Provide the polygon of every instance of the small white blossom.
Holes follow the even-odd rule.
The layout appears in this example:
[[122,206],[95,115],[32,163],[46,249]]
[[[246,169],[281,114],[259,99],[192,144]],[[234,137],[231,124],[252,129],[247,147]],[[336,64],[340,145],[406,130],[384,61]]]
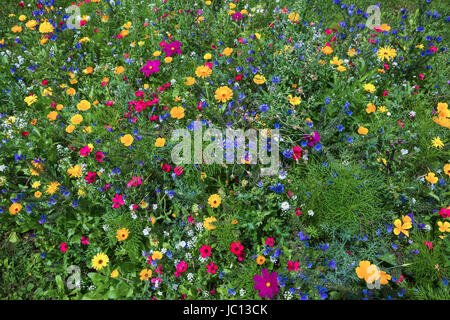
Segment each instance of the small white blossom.
[[285,211],[289,210],[290,206],[288,202],[284,202],[281,204],[281,208],[284,212]]
[[314,216],[314,211],[313,210],[309,210],[308,213],[309,216]]

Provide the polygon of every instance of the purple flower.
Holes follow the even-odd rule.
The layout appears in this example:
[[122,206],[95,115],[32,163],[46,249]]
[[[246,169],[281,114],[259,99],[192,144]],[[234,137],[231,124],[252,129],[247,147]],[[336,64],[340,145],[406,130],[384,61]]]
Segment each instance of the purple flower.
[[309,135],[304,135],[304,139],[308,141],[308,146],[310,146],[310,147],[319,142],[320,138],[318,132],[314,131],[313,134]]
[[255,282],[254,289],[260,291],[258,295],[262,298],[266,297],[267,296],[271,299],[279,291],[277,279],[277,273],[275,272],[269,274],[269,271],[267,269],[263,269],[262,272],[262,276],[257,274],[252,278]]
[[160,62],[157,60],[152,61],[148,60],[146,64],[146,65],[143,66],[140,71],[144,73],[146,77],[149,77],[150,74],[158,72],[160,70],[159,68]]
[[182,44],[178,41],[175,41],[171,43],[166,45],[163,49],[163,50],[166,54],[167,57],[169,57],[173,54],[181,54],[182,52],[182,50],[180,48]]

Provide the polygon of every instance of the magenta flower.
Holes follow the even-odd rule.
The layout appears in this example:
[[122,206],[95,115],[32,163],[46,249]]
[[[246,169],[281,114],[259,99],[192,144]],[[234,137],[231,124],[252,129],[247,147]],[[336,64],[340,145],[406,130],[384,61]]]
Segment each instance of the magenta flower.
[[200,252],[202,257],[205,258],[210,256],[211,255],[211,251],[212,247],[205,245],[204,245],[199,249],[199,253]]
[[122,195],[116,194],[113,199],[114,204],[111,206],[114,208],[120,208],[118,207],[121,207],[119,206],[124,204],[123,197]]
[[143,66],[140,71],[144,73],[145,73],[145,77],[149,77],[150,75],[150,74],[158,72],[160,70],[159,68],[160,62],[157,60],[152,60],[154,61],[148,60],[146,64],[146,65]]
[[304,139],[308,141],[308,146],[312,147],[315,144],[319,142],[320,138],[318,132],[314,131],[312,135],[304,135]]
[[61,250],[64,254],[66,252],[68,248],[67,243],[61,243],[60,246],[60,252]]
[[217,265],[213,265],[215,264],[211,261],[209,265],[205,266],[207,267],[207,273],[210,273],[215,274],[218,266]]
[[183,168],[180,166],[178,166],[174,168],[174,172],[177,176],[183,173]]
[[278,286],[277,277],[277,273],[275,272],[269,274],[269,271],[267,269],[263,269],[262,272],[262,276],[257,274],[252,278],[255,282],[254,289],[260,291],[258,295],[262,298],[269,297],[271,300],[275,294],[277,294],[279,290]]
[[176,41],[173,42],[164,46],[163,51],[165,52],[167,57],[169,57],[174,54],[181,54],[182,52],[182,50],[180,48],[182,44],[180,42]]
[[80,155],[83,156],[88,156],[90,154],[91,150],[89,147],[90,146],[84,146],[86,147],[82,147],[80,150]]

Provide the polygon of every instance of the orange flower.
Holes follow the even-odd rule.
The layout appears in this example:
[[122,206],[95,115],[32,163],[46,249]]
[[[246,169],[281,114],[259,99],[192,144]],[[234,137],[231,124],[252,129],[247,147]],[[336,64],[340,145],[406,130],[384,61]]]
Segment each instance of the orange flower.
[[22,207],[22,205],[18,203],[13,203],[9,208],[9,212],[13,215],[14,215],[21,211]]
[[366,135],[368,133],[368,129],[362,126],[360,127],[359,127],[357,132],[362,135]]

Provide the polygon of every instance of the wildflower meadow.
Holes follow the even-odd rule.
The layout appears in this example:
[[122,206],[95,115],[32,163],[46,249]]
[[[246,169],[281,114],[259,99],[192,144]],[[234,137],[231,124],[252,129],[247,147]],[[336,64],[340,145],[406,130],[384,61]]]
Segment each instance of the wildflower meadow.
[[3,0],[0,23],[0,294],[1,300],[449,300],[450,241],[449,64],[449,0],[368,1],[364,0],[89,0]]

